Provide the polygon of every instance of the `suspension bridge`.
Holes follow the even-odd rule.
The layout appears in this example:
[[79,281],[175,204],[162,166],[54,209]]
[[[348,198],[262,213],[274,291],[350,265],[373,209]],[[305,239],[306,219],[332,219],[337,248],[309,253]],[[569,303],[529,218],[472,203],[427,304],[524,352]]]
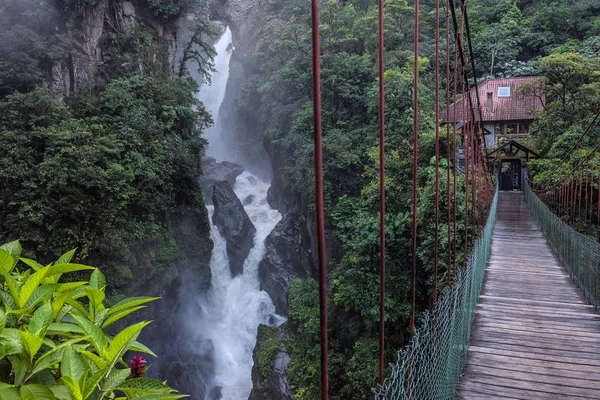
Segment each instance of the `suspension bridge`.
[[[432,308],[416,315],[417,268],[423,267],[417,257],[419,238],[418,226],[419,82],[419,60],[414,56],[412,163],[412,285],[409,330],[411,337],[407,347],[397,350],[397,358],[391,363],[386,359],[385,314],[386,285],[385,166],[385,88],[384,1],[379,1],[378,36],[379,102],[379,240],[380,304],[378,385],[373,389],[375,400],[416,399],[596,399],[600,398],[600,319],[598,313],[600,282],[600,162],[600,144],[556,182],[540,186],[529,182],[525,169],[517,181],[521,190],[501,192],[486,144],[466,0],[436,0],[435,5],[435,228],[432,272]],[[329,399],[327,284],[322,140],[319,0],[311,0],[314,133],[314,157],[320,305],[321,399]],[[444,287],[440,286],[440,232],[442,219],[447,229]],[[414,54],[419,55],[419,0],[414,1]],[[441,198],[440,175],[445,173],[445,199]],[[600,116],[600,111],[578,141],[585,136]],[[445,54],[445,77],[440,61]],[[445,113],[440,112],[440,102],[445,102]],[[465,159],[458,160],[459,147]],[[440,210],[443,199],[448,210]],[[445,135],[445,150],[440,144]],[[553,172],[567,159],[567,154]],[[441,158],[448,160],[442,168]]]

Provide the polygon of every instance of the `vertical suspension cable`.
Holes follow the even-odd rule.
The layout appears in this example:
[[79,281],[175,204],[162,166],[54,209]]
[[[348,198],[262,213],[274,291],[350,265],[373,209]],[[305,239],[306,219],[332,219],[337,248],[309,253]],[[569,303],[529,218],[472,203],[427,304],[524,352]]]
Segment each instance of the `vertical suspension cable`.
[[[454,60],[453,67],[454,71],[453,88],[453,99],[454,103],[453,112],[453,155],[454,161],[453,165],[454,169],[453,174],[453,277],[456,277],[457,259],[457,207],[457,184],[456,180],[458,164],[459,160],[458,161],[456,138],[457,105],[458,75],[458,71],[457,67],[458,61],[458,48],[456,40],[454,43]],[[448,0],[449,5],[450,3],[455,0]]]
[[435,55],[436,59],[435,66],[435,232],[434,255],[434,275],[433,298],[433,302],[434,308],[437,303],[438,275],[439,243],[439,160],[440,156],[439,151],[439,124],[440,120],[439,113],[439,69],[440,65],[439,61],[440,53],[439,45],[440,31],[440,23],[439,0],[436,0],[435,4],[436,36]]
[[323,167],[322,140],[321,98],[320,53],[319,0],[311,0],[312,34],[313,101],[314,145],[314,162],[316,207],[319,277],[320,313],[320,350],[321,384],[321,400],[329,400],[328,351],[327,278],[324,217]]
[[413,104],[413,175],[412,198],[412,293],[411,306],[410,325],[409,329],[412,336],[414,332],[415,323],[416,293],[417,254],[417,195],[418,161],[418,140],[419,126],[418,105],[419,61],[419,0],[415,0],[414,8],[414,57]]
[[379,167],[380,211],[380,279],[380,334],[379,343],[380,347],[379,362],[379,384],[383,383],[385,356],[385,299],[386,279],[385,256],[385,114],[384,57],[384,0],[379,0],[378,9],[378,51],[379,73],[379,151],[380,164]]
[[451,147],[450,140],[450,78],[450,38],[449,34],[450,30],[449,19],[449,9],[448,0],[446,0],[446,7],[445,11],[446,23],[446,113],[445,120],[446,118],[447,156],[447,180],[446,184],[447,196],[447,221],[448,261],[446,275],[447,273],[447,282],[449,283],[452,277],[452,270],[450,265],[452,261],[451,257],[451,203],[450,180],[450,164],[451,160],[450,151]]

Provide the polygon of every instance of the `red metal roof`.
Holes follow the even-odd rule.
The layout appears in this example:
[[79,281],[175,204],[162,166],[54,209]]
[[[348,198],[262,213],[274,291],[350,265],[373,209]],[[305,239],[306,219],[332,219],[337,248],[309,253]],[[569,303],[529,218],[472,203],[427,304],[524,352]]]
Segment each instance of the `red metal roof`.
[[[516,93],[517,89],[522,85],[528,83],[533,83],[538,80],[544,78],[539,76],[488,79],[478,84],[478,88],[482,117],[484,122],[489,121],[528,120],[536,119],[536,112],[542,108],[542,104],[546,102],[544,94],[541,99],[533,96],[526,96]],[[471,120],[471,112],[469,108],[468,96],[465,96],[449,107],[449,121],[453,121],[454,117],[454,109],[456,106],[456,122],[463,121],[463,107],[466,113],[467,120]],[[510,97],[498,97],[498,89],[501,87],[510,87]],[[470,91],[474,107],[478,106],[474,87]],[[440,114],[442,122],[446,122],[446,110],[443,110]],[[475,109],[476,120],[479,120],[479,113]],[[488,93],[491,93],[491,104],[488,99]]]

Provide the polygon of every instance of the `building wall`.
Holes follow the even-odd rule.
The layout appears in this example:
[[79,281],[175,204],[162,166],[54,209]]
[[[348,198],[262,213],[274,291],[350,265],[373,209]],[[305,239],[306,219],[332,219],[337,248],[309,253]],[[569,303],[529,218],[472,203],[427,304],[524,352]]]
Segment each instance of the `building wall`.
[[486,141],[486,145],[488,149],[497,147],[497,137],[495,131],[495,123],[491,122],[493,123],[484,123],[484,129],[492,133],[485,135]]

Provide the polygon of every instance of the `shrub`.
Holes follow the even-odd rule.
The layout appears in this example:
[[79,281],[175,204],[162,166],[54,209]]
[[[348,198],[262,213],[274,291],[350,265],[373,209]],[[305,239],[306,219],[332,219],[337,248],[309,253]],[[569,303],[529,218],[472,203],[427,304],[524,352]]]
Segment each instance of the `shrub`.
[[[69,251],[53,263],[44,266],[31,259],[21,258],[21,244],[17,241],[0,246],[0,398],[4,400],[77,400],[110,398],[125,399],[178,399],[184,397],[160,381],[143,377],[145,370],[145,360],[140,356],[136,356],[129,367],[124,360],[125,354],[129,351],[153,354],[151,350],[137,341],[139,334],[150,322],[144,321],[128,326],[112,337],[107,330],[111,325],[157,299],[150,297],[127,298],[110,307],[104,305],[106,281],[104,275],[96,268],[70,262],[76,250]],[[61,282],[62,275],[91,270],[90,280]]]

